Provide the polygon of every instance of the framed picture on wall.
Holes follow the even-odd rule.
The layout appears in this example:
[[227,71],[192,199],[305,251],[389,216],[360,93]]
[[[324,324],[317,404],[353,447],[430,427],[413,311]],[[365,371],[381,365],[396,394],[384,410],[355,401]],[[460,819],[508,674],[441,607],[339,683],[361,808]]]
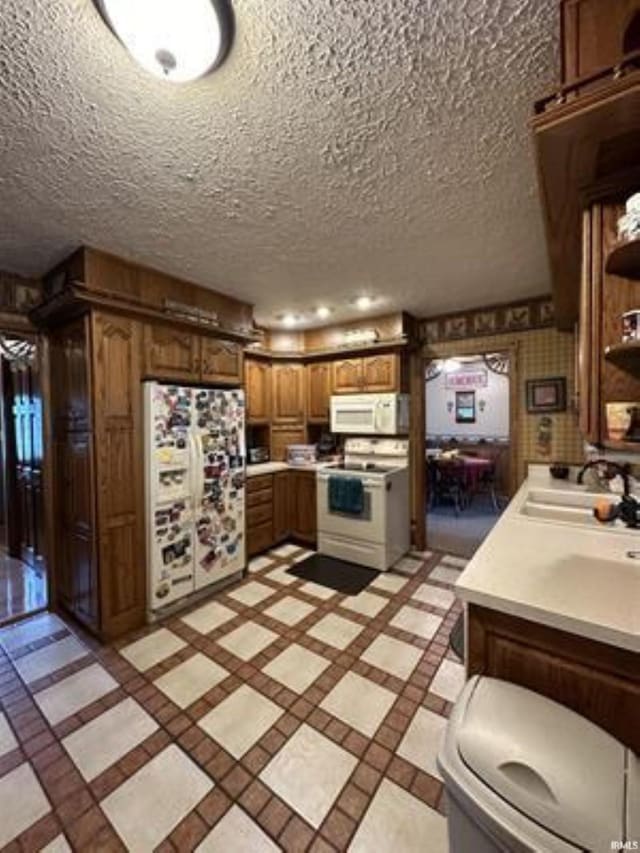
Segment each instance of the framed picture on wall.
[[565,376],[532,380],[527,380],[526,386],[527,412],[532,413],[549,413],[566,411],[567,406],[566,381]]
[[463,392],[457,391],[455,397],[455,415],[456,423],[475,423],[476,419],[476,410],[475,391],[467,391]]

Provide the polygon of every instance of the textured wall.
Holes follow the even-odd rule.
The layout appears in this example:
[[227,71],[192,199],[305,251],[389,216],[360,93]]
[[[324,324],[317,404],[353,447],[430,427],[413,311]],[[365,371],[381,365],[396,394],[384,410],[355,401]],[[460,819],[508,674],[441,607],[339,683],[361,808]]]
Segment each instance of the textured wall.
[[566,376],[567,382],[568,410],[563,413],[552,414],[552,436],[551,459],[578,464],[584,459],[583,444],[577,425],[577,416],[571,405],[575,389],[574,382],[575,335],[549,328],[480,338],[470,338],[457,342],[451,342],[425,347],[425,355],[442,358],[455,356],[464,347],[465,353],[473,351],[477,345],[477,353],[497,351],[515,342],[518,347],[518,386],[515,390],[518,396],[519,416],[514,438],[518,453],[518,476],[520,481],[525,475],[528,462],[547,462],[551,461],[540,454],[536,442],[539,415],[528,414],[526,410],[525,387],[526,380],[549,377]]
[[557,0],[234,0],[238,34],[230,57],[214,75],[180,88],[158,81],[137,66],[103,24],[90,0],[1,0],[0,27],[0,266],[28,275],[39,274],[82,242],[256,302],[258,320],[267,324],[283,309],[308,309],[321,301],[336,306],[336,320],[354,313],[348,299],[365,289],[381,296],[378,310],[408,309],[419,317],[548,291],[548,272],[527,122],[534,98],[547,90],[557,75]]

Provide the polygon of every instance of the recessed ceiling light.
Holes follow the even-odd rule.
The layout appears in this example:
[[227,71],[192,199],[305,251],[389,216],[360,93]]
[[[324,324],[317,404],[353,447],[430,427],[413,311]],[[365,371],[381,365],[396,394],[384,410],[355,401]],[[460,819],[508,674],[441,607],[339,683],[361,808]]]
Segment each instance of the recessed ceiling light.
[[332,314],[331,309],[325,306],[321,306],[316,309],[316,314],[318,318],[322,319],[326,319]]
[[174,82],[186,82],[203,76],[222,62],[230,45],[232,33],[232,15],[227,0],[119,0],[94,0],[105,21],[140,65],[156,76]]
[[295,326],[298,322],[298,317],[293,314],[289,313],[282,316],[282,321],[283,325],[287,327],[291,327]]
[[355,304],[358,309],[363,310],[367,310],[372,307],[373,303],[373,299],[368,296],[364,295],[359,297],[355,300]]

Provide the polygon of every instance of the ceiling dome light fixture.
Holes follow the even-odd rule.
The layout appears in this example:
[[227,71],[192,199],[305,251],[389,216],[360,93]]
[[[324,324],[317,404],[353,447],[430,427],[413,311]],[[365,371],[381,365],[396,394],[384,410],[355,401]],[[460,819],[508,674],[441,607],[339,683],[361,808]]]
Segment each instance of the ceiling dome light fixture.
[[355,300],[356,307],[360,310],[367,310],[372,307],[374,301],[371,297],[366,295],[362,295]]
[[282,316],[282,322],[284,326],[290,328],[294,326],[298,323],[299,319],[296,315],[289,313]]
[[225,0],[94,0],[104,20],[139,64],[157,77],[177,83],[191,81],[203,76],[219,66],[227,54],[232,40],[233,18],[230,4]]
[[320,319],[327,319],[332,313],[330,308],[326,306],[319,306],[316,310],[316,316]]

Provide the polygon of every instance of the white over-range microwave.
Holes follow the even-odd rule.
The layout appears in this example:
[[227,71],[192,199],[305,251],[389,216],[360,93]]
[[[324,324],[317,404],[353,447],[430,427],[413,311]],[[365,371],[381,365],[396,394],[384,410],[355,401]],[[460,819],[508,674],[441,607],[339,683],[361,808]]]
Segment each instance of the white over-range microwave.
[[398,435],[407,434],[409,430],[409,395],[394,393],[382,394],[371,393],[351,395],[335,395],[331,397],[331,432],[336,433],[364,435]]

